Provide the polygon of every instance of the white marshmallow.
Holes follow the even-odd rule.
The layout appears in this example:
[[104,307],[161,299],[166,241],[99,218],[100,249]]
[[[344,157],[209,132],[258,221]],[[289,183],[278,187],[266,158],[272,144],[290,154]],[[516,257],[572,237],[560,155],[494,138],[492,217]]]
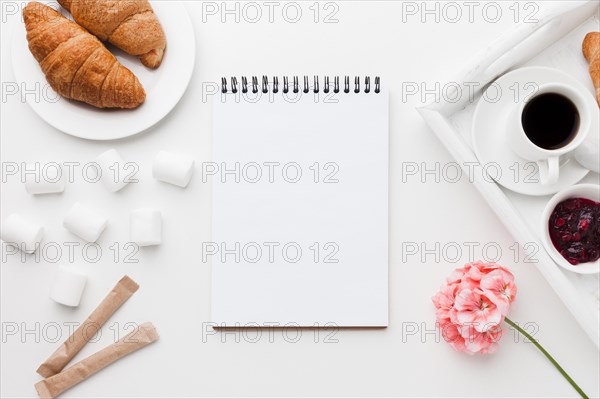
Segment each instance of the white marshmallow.
[[131,212],[130,217],[130,235],[131,241],[141,246],[148,246],[161,244],[162,238],[162,225],[161,212],[151,208],[141,208]]
[[28,163],[25,167],[25,186],[27,193],[35,195],[42,194],[61,193],[65,190],[64,175],[61,166],[57,163],[50,163],[42,167],[38,164]]
[[71,268],[60,266],[51,289],[50,296],[57,303],[72,307],[78,307],[86,282],[86,275]]
[[107,218],[87,208],[79,203],[75,203],[64,218],[63,226],[72,233],[89,242],[95,242],[99,237],[105,228],[108,222]]
[[160,151],[155,157],[153,165],[153,177],[158,180],[185,188],[189,183],[193,174],[194,164],[194,160],[184,155],[170,153],[165,151]]
[[16,247],[22,251],[30,254],[35,252],[39,246],[44,234],[44,228],[40,225],[23,218],[16,214],[12,214],[3,222],[0,234],[3,241]]
[[116,192],[125,187],[128,183],[127,181],[131,172],[125,169],[125,165],[126,163],[120,155],[115,149],[111,149],[97,156],[96,161],[101,169],[101,180],[110,192]]

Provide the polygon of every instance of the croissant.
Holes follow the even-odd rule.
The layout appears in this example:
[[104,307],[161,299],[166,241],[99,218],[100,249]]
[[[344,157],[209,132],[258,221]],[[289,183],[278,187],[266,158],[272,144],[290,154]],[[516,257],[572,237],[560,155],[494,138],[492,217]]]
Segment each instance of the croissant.
[[600,106],[600,32],[590,32],[585,36],[582,48],[584,56],[589,63],[590,64],[589,71],[594,86],[596,90],[596,97]]
[[143,64],[150,68],[158,68],[162,62],[166,46],[166,37],[161,25],[148,0],[57,0],[61,5],[70,12],[76,22],[103,41],[107,41],[131,55],[138,56]]
[[145,101],[145,91],[135,75],[114,57],[97,38],[75,23],[66,18],[51,8],[38,2],[31,2],[24,8],[23,13],[30,51],[38,62],[49,83],[54,90],[64,97],[84,102],[99,108],[136,108]]

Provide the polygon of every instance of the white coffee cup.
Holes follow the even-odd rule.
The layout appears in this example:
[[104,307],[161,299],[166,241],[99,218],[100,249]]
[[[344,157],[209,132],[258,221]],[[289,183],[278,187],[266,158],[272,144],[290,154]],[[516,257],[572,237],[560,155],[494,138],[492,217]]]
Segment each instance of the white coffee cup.
[[[571,86],[559,83],[548,83],[540,86],[535,94],[515,107],[514,113],[509,120],[507,139],[510,147],[519,156],[527,160],[536,162],[538,166],[541,185],[551,185],[557,183],[559,176],[560,156],[566,154],[575,149],[585,140],[591,129],[591,117],[593,110],[590,102],[586,95]],[[547,149],[540,147],[531,141],[525,132],[522,121],[522,116],[526,105],[534,98],[546,93],[553,93],[563,95],[573,103],[579,114],[579,124],[570,142],[559,148],[553,149]]]

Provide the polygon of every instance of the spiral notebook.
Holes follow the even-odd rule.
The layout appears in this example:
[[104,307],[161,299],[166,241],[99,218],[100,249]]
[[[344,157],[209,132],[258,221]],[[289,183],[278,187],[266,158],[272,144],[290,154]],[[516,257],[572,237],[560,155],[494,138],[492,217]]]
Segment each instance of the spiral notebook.
[[212,239],[203,245],[203,258],[212,264],[212,321],[222,327],[298,326],[318,327],[339,326],[388,326],[388,95],[378,78],[305,77],[223,78],[221,92],[213,101],[213,161],[203,174],[211,177],[213,190]]

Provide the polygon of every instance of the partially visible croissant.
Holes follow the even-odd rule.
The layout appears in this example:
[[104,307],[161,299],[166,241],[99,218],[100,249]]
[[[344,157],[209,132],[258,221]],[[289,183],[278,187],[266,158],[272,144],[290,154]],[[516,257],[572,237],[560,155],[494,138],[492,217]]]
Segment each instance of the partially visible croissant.
[[138,56],[143,64],[150,68],[158,68],[162,62],[166,46],[166,39],[163,29],[148,0],[58,0],[61,5],[70,12],[76,22],[103,41],[107,41],[131,55]]
[[49,7],[38,2],[31,2],[24,8],[23,13],[30,51],[38,62],[51,87],[64,97],[84,102],[99,108],[136,108],[145,101],[145,91],[135,75],[115,58],[98,39],[76,24]]
[[590,64],[589,71],[594,86],[596,90],[596,97],[600,106],[600,32],[590,32],[585,36],[582,47],[584,56],[589,63]]

